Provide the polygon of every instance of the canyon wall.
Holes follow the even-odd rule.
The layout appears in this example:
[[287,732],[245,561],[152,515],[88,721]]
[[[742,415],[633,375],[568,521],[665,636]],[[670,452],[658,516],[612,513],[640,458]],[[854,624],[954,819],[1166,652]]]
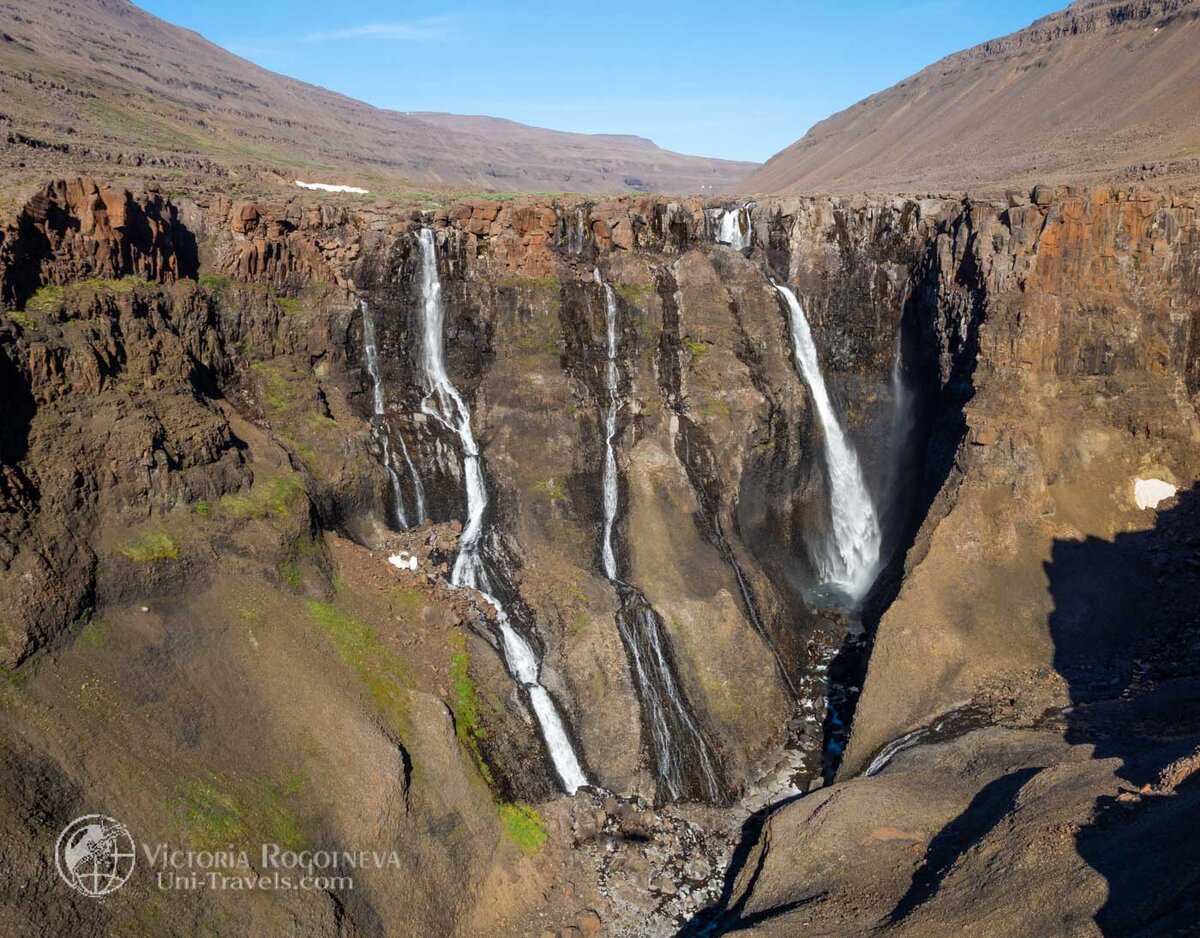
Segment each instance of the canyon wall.
[[[251,581],[262,602],[330,618],[311,603],[360,604],[378,586],[390,599],[357,614],[377,615],[410,675],[405,716],[384,737],[362,730],[375,767],[387,751],[419,769],[397,788],[422,843],[441,844],[437,817],[449,811],[474,831],[494,828],[480,790],[506,803],[553,803],[557,782],[520,690],[507,675],[487,613],[445,585],[465,502],[459,439],[422,410],[419,229],[432,229],[444,299],[447,370],[470,406],[491,494],[488,549],[502,575],[501,597],[541,660],[541,680],[560,706],[590,780],[609,790],[660,800],[635,668],[616,623],[621,593],[605,575],[601,555],[607,361],[604,280],[615,293],[621,400],[614,437],[620,494],[614,542],[622,574],[658,614],[677,687],[714,753],[725,802],[755,789],[793,751],[787,784],[805,789],[832,780],[851,714],[854,718],[840,778],[853,778],[886,743],[959,709],[981,722],[1029,726],[1070,702],[1083,677],[1063,660],[1046,569],[1064,542],[1115,538],[1154,523],[1134,501],[1134,478],[1157,478],[1187,489],[1199,475],[1200,243],[1194,198],[1156,192],[1039,190],[1003,200],[773,198],[750,207],[744,251],[714,244],[716,202],[659,200],[464,202],[426,213],[387,203],[241,202],[203,193],[175,203],[156,193],[134,196],[81,180],[51,185],[0,233],[0,405],[3,409],[0,568],[6,670],[41,675],[45,652],[86,655],[88,620],[103,610],[187,604]],[[772,281],[790,284],[808,313],[826,379],[884,523],[884,558],[876,585],[856,612],[821,601],[809,555],[830,522],[819,422],[793,358],[787,311]],[[408,533],[387,530],[392,488],[381,460],[380,434],[403,444],[422,483],[430,522]],[[442,888],[454,891],[462,923],[493,923],[443,856],[410,899],[424,909]],[[1128,651],[1126,623],[1075,611],[1072,641],[1092,642],[1112,661]],[[375,319],[386,414],[376,418],[363,350],[363,301]],[[382,547],[415,551],[424,566],[402,593],[384,582]],[[495,885],[494,852],[468,850],[471,875]],[[210,651],[170,646],[192,668]],[[843,696],[825,711],[830,670]],[[375,897],[372,914],[393,915],[389,900]],[[522,892],[503,915],[536,903]]]

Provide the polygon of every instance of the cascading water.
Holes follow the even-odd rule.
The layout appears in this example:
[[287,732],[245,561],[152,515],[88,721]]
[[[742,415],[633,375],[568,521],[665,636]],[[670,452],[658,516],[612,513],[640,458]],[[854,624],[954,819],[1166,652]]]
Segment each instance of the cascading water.
[[773,284],[789,308],[791,331],[797,368],[810,391],[824,435],[824,449],[830,489],[831,530],[826,549],[813,558],[823,585],[831,586],[852,600],[859,600],[870,587],[877,569],[881,546],[881,531],[875,508],[866,487],[858,460],[839,423],[820,369],[817,351],[804,311],[794,293],[786,286]]
[[403,435],[397,435],[402,455],[409,472],[413,487],[414,498],[418,525],[429,518],[425,501],[424,488],[420,476],[407,448]]
[[616,586],[621,602],[617,617],[618,629],[632,661],[634,675],[645,714],[655,759],[660,798],[675,801],[692,794],[710,801],[720,801],[722,791],[708,746],[683,696],[666,651],[659,618],[642,592],[620,579],[612,538],[619,505],[618,480],[615,444],[620,403],[617,307],[615,292],[596,269],[594,279],[604,290],[606,315],[606,370],[607,409],[605,416],[605,457],[603,477],[604,528],[601,554],[604,574]]
[[[409,528],[399,477],[393,464],[390,435],[387,426],[384,387],[379,365],[376,333],[373,315],[367,302],[361,299],[360,306],[363,318],[364,352],[367,370],[373,384],[373,425],[379,438],[382,451],[382,462],[390,480],[393,497],[393,517],[395,526],[402,530]],[[415,484],[418,516],[418,523],[424,519],[423,495],[419,477],[410,459],[402,437],[399,437],[401,446]]]
[[751,210],[754,203],[748,203],[728,210],[715,210],[711,217],[716,229],[714,239],[717,243],[724,244],[737,250],[742,250],[751,246],[753,241]]
[[574,216],[574,226],[567,232],[568,252],[577,256],[583,252],[586,242],[584,208],[576,208]]
[[471,428],[469,408],[447,375],[444,354],[444,312],[433,231],[422,228],[419,237],[422,266],[421,290],[423,303],[421,364],[427,393],[421,404],[422,410],[458,436],[462,448],[467,502],[467,522],[462,532],[451,579],[453,585],[474,590],[495,610],[502,653],[511,676],[527,691],[555,770],[564,789],[569,795],[588,783],[559,713],[549,693],[539,682],[540,664],[531,646],[518,632],[494,592],[484,548],[484,538],[488,496],[482,458]]

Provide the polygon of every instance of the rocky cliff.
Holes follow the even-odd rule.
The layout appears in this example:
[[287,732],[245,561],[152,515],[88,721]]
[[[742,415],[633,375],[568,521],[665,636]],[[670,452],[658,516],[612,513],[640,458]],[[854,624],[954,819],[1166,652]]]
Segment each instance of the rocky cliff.
[[[1004,776],[997,817],[1009,813],[1029,766],[1093,775],[1052,805],[1076,824],[1109,775],[1082,752],[1130,688],[1158,687],[1155,669],[1187,643],[1188,521],[1137,507],[1136,478],[1189,487],[1200,471],[1200,231],[1193,197],[1134,190],[1039,189],[1002,200],[786,198],[739,208],[700,200],[468,201],[429,213],[391,202],[237,201],[206,192],[175,200],[74,180],[47,186],[2,232],[0,596],[4,605],[6,850],[23,861],[97,789],[125,820],[157,838],[268,837],[347,847],[365,838],[401,845],[412,873],[402,891],[381,877],[353,898],[319,892],[299,910],[268,896],[236,907],[207,896],[169,903],[149,885],[104,907],[43,905],[83,933],[139,932],[146,902],[166,921],[221,915],[259,932],[355,930],[526,934],[534,927],[675,929],[710,905],[709,920],[791,934],[797,909],[837,929],[918,922],[959,813]],[[595,791],[563,799],[524,689],[510,679],[490,604],[448,584],[465,505],[461,440],[425,408],[428,297],[417,233],[432,231],[448,372],[469,410],[489,492],[487,556],[501,574],[496,596],[530,644]],[[824,596],[810,557],[829,529],[829,481],[812,393],[794,364],[787,313],[774,281],[802,299],[833,398],[883,522],[883,558],[875,587],[855,609]],[[602,566],[603,467],[607,444],[616,453],[618,568],[658,617],[666,673],[713,754],[721,789],[711,804],[669,804],[655,763],[653,710],[620,614],[627,595]],[[1114,579],[1133,562],[1161,564],[1162,607],[1066,600],[1094,549]],[[1068,839],[1046,864],[1047,884],[1106,870]],[[610,400],[605,283],[614,292],[619,408],[611,437],[604,422]],[[909,733],[929,737],[874,778],[858,777],[887,745]],[[384,406],[377,414],[364,332],[370,311]],[[745,249],[715,244],[721,216],[732,208]],[[1003,896],[976,868],[953,896]],[[958,773],[935,803],[920,795],[948,764]],[[1063,714],[1085,700],[1097,708],[1085,734]],[[29,907],[6,897],[4,922],[27,930]],[[1083,921],[1101,907],[1091,886],[1071,909]],[[23,786],[34,776],[47,796],[31,815]],[[1173,688],[1186,687],[1190,657],[1178,653]],[[44,865],[31,879],[40,897],[54,886]],[[415,571],[386,564],[400,550],[418,558]],[[887,886],[857,898],[884,866]],[[366,784],[340,784],[349,763]],[[1171,722],[1179,746],[1192,730]]]

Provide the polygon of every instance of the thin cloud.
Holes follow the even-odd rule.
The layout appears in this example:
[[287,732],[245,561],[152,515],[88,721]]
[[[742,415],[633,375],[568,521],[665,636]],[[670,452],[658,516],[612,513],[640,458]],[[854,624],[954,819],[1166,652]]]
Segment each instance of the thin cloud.
[[301,39],[305,42],[318,42],[354,39],[370,39],[407,42],[426,42],[437,41],[448,38],[451,33],[451,21],[445,17],[436,17],[403,22],[376,22],[355,26],[309,33]]

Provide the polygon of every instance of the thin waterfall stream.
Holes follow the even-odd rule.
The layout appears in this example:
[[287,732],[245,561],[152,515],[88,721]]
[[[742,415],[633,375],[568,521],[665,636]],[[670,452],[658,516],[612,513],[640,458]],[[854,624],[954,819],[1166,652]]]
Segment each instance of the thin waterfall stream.
[[[403,530],[409,527],[399,475],[393,461],[391,436],[387,424],[385,395],[378,354],[377,336],[373,313],[367,301],[359,300],[363,319],[364,356],[367,370],[372,382],[373,394],[373,425],[379,438],[382,452],[382,463],[390,480],[393,498],[393,522],[398,529]],[[411,459],[402,435],[396,434],[413,484],[415,506],[418,524],[426,519],[423,487],[417,470]]]
[[469,408],[449,378],[445,367],[444,310],[433,231],[425,227],[420,231],[422,318],[421,368],[424,376],[426,394],[421,403],[422,411],[456,434],[461,444],[467,505],[467,522],[462,532],[450,582],[456,586],[476,591],[495,611],[502,654],[510,674],[526,691],[555,770],[563,788],[569,795],[589,784],[554,701],[540,681],[540,663],[532,647],[515,628],[506,610],[496,597],[484,547],[488,495],[482,457],[473,434]]
[[605,299],[607,408],[605,414],[605,456],[603,476],[604,527],[601,554],[604,574],[617,589],[620,603],[617,615],[618,629],[630,657],[654,757],[660,799],[670,801],[693,795],[715,802],[722,798],[722,789],[710,750],[683,694],[668,653],[660,619],[642,592],[621,579],[614,544],[614,532],[619,506],[619,484],[616,449],[618,415],[622,404],[620,389],[618,308],[614,291],[596,269],[593,278],[603,288]]

